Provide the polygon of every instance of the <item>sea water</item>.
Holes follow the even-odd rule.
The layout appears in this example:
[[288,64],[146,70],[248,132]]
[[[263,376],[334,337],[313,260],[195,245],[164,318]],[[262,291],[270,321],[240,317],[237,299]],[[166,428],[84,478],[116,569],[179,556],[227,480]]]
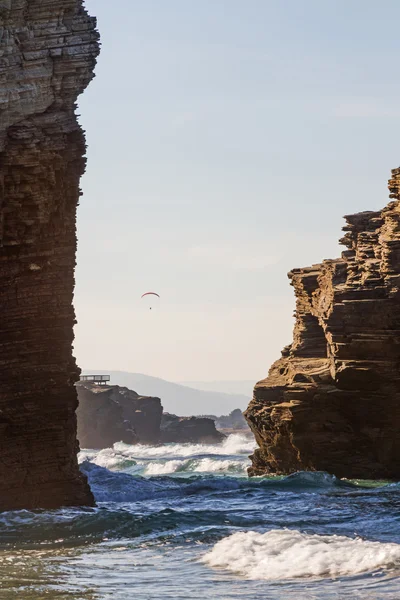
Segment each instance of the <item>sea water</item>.
[[0,515],[0,599],[114,600],[197,599],[205,600],[368,599],[400,599],[400,483],[339,480],[326,473],[299,473],[286,477],[263,477],[247,479],[246,471],[255,441],[242,435],[232,435],[221,445],[176,444],[153,446],[116,444],[106,451],[84,450],[80,453],[81,470],[87,474],[98,504],[95,508],[8,512]]

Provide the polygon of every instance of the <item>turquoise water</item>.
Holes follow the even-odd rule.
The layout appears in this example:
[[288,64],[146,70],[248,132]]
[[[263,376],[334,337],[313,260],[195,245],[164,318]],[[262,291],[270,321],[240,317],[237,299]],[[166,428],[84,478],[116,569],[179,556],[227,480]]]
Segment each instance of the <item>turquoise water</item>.
[[0,515],[0,598],[85,600],[222,599],[328,599],[359,598],[372,600],[400,598],[400,485],[395,483],[341,481],[325,473],[300,473],[284,478],[246,478],[246,469],[253,442],[241,436],[232,436],[221,446],[169,445],[155,447],[115,445],[113,449],[81,452],[81,469],[87,474],[98,503],[98,508],[8,512]]

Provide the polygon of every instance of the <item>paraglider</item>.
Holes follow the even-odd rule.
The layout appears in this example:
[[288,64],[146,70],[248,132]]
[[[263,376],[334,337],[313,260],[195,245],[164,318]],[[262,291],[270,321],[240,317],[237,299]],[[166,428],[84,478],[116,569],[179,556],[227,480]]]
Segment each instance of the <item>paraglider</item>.
[[[140,297],[143,298],[146,296],[155,296],[159,298],[160,298],[159,294],[154,292],[147,292],[145,293]],[[150,306],[149,309],[152,310],[152,306]]]

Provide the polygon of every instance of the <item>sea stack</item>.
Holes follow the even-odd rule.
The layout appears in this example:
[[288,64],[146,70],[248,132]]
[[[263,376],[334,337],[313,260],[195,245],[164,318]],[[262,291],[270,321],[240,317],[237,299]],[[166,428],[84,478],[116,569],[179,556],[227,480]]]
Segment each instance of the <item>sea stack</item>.
[[0,510],[73,505],[92,505],[94,501],[86,480],[80,473],[77,462],[76,416],[77,396],[74,384],[79,377],[79,370],[72,355],[73,329],[75,316],[72,304],[76,247],[76,211],[80,194],[79,181],[85,169],[85,138],[75,115],[76,99],[91,81],[99,47],[95,18],[88,16],[81,0],[0,0],[0,356]]
[[391,202],[382,211],[361,213],[346,216],[345,236],[340,240],[347,248],[340,259],[324,261],[311,267],[294,269],[288,274],[296,296],[295,326],[292,344],[284,349],[281,358],[273,364],[266,379],[256,383],[253,399],[246,412],[246,417],[259,446],[252,456],[250,475],[285,474],[301,470],[318,470],[349,478],[400,479],[400,473],[400,169],[394,169],[389,184]]
[[100,385],[88,382],[79,382],[77,386],[79,405],[77,413],[78,427],[78,436],[81,447],[99,449],[112,447],[115,442],[123,442],[130,445],[139,443],[148,444],[158,444],[160,440],[160,428],[163,410],[160,398],[143,396],[130,389],[116,385]]

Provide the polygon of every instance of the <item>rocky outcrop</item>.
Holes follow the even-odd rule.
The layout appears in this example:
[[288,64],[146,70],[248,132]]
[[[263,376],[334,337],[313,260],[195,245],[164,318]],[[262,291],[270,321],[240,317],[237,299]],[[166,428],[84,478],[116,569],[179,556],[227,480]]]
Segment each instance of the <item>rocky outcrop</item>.
[[99,385],[87,382],[79,382],[76,387],[78,391],[79,405],[77,412],[78,422],[78,438],[82,448],[99,449],[112,447],[114,443],[121,441],[128,444],[189,443],[220,443],[226,436],[217,431],[213,420],[207,418],[193,417],[180,417],[163,412],[160,398],[141,396],[134,391],[115,385]]
[[292,344],[284,349],[282,356],[271,368],[267,379],[257,383],[246,417],[259,445],[252,458],[251,474],[288,473],[300,470],[325,470],[340,477],[400,479],[400,199],[400,169],[395,169],[389,182],[391,202],[381,211],[360,213],[346,217],[345,235],[341,241],[347,248],[338,260],[327,260],[308,268],[295,269],[288,274],[296,294],[296,320]]
[[169,413],[165,413],[162,418],[161,425],[161,441],[164,443],[219,443],[223,441],[226,436],[217,430],[213,419],[202,417],[180,417]]
[[73,328],[75,317],[72,305],[76,243],[76,210],[80,193],[79,181],[85,167],[85,138],[74,113],[76,99],[92,78],[98,49],[96,22],[84,10],[82,0],[0,0],[0,368],[0,510],[68,505],[93,504],[93,497],[85,479],[79,472],[77,463],[76,416],[77,398],[74,383],[78,378],[79,371],[72,356]]
[[200,415],[203,417],[208,418],[213,420],[217,429],[226,433],[245,432],[249,432],[249,428],[246,420],[243,413],[240,409],[234,409],[227,415],[218,416],[212,415]]
[[112,447],[115,442],[121,441],[128,444],[142,443],[147,444],[157,444],[160,440],[160,428],[162,413],[161,402],[159,398],[142,396],[127,388],[114,385],[107,386],[81,382],[77,384],[79,403],[77,414],[78,420],[78,437],[81,447],[95,449]]

